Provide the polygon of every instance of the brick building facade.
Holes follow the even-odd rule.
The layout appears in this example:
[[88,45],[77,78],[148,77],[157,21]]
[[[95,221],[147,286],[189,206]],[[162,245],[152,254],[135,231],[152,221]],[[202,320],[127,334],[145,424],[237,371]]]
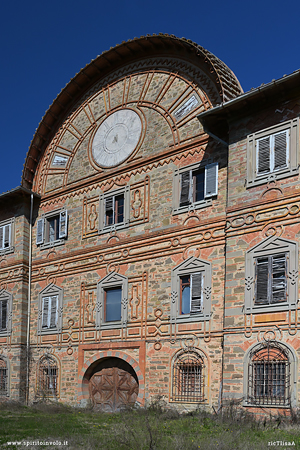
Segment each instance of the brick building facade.
[[25,161],[21,186],[0,196],[1,212],[0,235],[1,249],[0,272],[0,394],[3,399],[26,399],[30,402],[47,397],[72,404],[89,405],[110,411],[135,402],[141,405],[159,395],[179,408],[190,408],[196,405],[219,408],[222,402],[233,399],[250,408],[286,408],[298,406],[298,364],[299,342],[297,335],[300,195],[299,191],[299,72],[244,94],[236,77],[226,65],[211,53],[191,41],[166,35],[141,37],[122,44],[100,55],[77,74],[61,92],[47,111],[35,134]]

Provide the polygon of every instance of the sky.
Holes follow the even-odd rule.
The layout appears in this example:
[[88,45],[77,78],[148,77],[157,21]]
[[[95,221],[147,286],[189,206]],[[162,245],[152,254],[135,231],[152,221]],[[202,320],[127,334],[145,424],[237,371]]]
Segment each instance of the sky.
[[0,193],[20,185],[25,158],[33,136],[46,111],[61,90],[86,64],[106,50],[124,41],[149,34],[165,33],[190,39],[213,53],[228,65],[238,78],[245,92],[251,89],[300,69],[300,33],[299,28],[300,4],[299,0],[265,0],[246,2],[231,0],[221,1],[183,0],[128,0],[99,1],[93,0],[52,0],[48,3],[41,0],[13,0],[9,2],[3,0],[0,6],[1,78],[1,136]]

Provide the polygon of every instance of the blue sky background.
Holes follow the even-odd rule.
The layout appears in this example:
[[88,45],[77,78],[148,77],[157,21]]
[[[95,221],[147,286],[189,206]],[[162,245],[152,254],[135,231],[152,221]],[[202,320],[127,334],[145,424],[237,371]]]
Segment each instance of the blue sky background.
[[199,0],[181,1],[150,0],[146,1],[57,0],[46,2],[42,0],[1,1],[0,12],[1,72],[1,138],[0,193],[20,185],[24,161],[32,138],[45,112],[61,90],[78,71],[98,55],[123,41],[144,35],[163,32],[190,39],[211,51],[228,65],[236,75],[245,91],[279,78],[300,68],[300,33],[299,28],[300,2],[295,0],[266,0],[247,2],[228,0],[203,1]]

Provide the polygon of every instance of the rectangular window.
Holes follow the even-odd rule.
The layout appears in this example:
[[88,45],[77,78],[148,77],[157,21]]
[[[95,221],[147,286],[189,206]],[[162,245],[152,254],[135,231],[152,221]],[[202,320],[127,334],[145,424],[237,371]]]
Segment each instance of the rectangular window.
[[189,314],[196,314],[202,312],[202,273],[193,273],[193,274],[181,276],[180,279],[180,315]]
[[257,172],[258,175],[272,172],[288,167],[289,153],[289,130],[285,130],[278,133],[273,134],[256,140],[256,144]]
[[7,328],[7,316],[8,304],[8,300],[1,300],[0,303],[0,331],[5,331]]
[[55,328],[57,327],[58,313],[58,297],[56,294],[55,296],[51,296],[43,297],[42,316],[42,329],[50,329]]
[[36,242],[39,246],[39,244],[43,244],[42,248],[60,244],[64,241],[61,240],[67,237],[68,217],[67,211],[65,210],[55,213],[48,213],[42,218],[37,221],[37,229]]
[[0,227],[0,250],[4,250],[10,248],[11,246],[11,224],[7,224]]
[[264,184],[268,182],[271,173],[273,179],[282,179],[291,176],[299,175],[299,119],[296,118],[286,122],[277,124],[270,127],[256,132],[247,136],[247,187]]
[[119,194],[121,195],[110,196],[112,197],[107,197],[105,200],[105,226],[111,226],[109,225],[119,224],[124,222],[124,194]]
[[122,288],[120,287],[115,287],[113,288],[105,289],[104,294],[104,312],[105,322],[110,322],[121,321],[121,310],[122,292]]
[[100,194],[99,201],[99,234],[127,227],[129,225],[130,211],[130,186],[126,186],[115,190]]
[[57,216],[55,216],[48,219],[46,219],[46,242],[53,242],[59,239],[59,215]]
[[255,304],[260,305],[266,305],[283,302],[287,302],[287,276],[286,272],[287,263],[285,254],[281,254],[279,255],[269,256],[257,258],[255,262],[256,266],[256,289]]
[[218,175],[218,163],[213,163],[205,166],[204,168],[195,170],[189,170],[181,172],[180,187],[180,198],[179,207],[188,206],[196,203],[201,202],[210,197],[217,195]]

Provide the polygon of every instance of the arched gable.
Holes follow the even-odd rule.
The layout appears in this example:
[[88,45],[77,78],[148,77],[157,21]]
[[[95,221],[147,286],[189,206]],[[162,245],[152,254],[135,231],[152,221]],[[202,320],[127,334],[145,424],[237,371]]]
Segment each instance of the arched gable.
[[[132,159],[137,152],[142,157],[151,142],[151,154],[161,150],[161,144],[155,142],[153,131],[160,137],[164,136],[167,146],[173,146],[185,143],[201,133],[201,127],[196,117],[199,113],[208,109],[217,104],[235,97],[242,92],[239,82],[227,66],[212,54],[198,45],[184,39],[179,39],[173,36],[161,35],[143,37],[120,45],[98,57],[78,73],[62,91],[46,113],[34,137],[26,159],[21,185],[32,188],[41,194],[52,192],[71,185],[86,177],[99,176],[102,172],[91,150],[94,135],[103,121],[117,110],[131,109],[139,115],[142,128],[139,144],[130,156]],[[83,156],[88,163],[82,164]]]

